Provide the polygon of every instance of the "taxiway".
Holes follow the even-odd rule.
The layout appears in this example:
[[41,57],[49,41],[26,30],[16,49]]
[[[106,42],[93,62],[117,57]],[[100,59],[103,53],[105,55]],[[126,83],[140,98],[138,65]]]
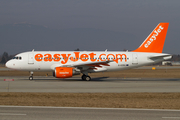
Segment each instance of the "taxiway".
[[24,106],[0,106],[0,118],[5,120],[21,120],[19,119],[27,120],[31,119],[46,120],[51,120],[49,119],[57,120],[61,119],[66,120],[110,120],[108,119],[117,120],[164,120],[168,120],[172,119],[175,120],[180,119],[180,111],[178,110],[171,110],[147,109],[131,109],[111,108],[88,108],[68,107],[40,107],[28,106],[30,107]]
[[[139,92],[180,92],[180,87],[179,89],[180,83],[180,79],[168,79],[138,78],[105,78],[107,77],[92,78],[92,81],[83,81],[79,78],[75,78],[75,77],[67,79],[59,79],[52,77],[48,77],[40,76],[34,77],[34,81],[30,81],[29,82],[28,77],[21,77],[18,76],[14,77],[0,77],[0,92],[57,92],[64,93],[62,92],[69,93],[108,93]],[[10,80],[15,80],[13,81],[4,81],[5,79]]]

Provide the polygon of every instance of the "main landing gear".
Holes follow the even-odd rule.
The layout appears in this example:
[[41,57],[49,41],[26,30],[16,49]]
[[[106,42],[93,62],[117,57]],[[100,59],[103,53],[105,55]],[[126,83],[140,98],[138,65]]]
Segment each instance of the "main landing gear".
[[83,74],[81,78],[82,78],[82,80],[90,81],[91,79],[91,77],[87,75]]
[[29,80],[33,80],[33,71],[31,71],[30,74]]

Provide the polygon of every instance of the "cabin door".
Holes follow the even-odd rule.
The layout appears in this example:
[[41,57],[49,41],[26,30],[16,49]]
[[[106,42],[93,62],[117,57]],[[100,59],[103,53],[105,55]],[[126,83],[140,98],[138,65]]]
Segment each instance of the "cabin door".
[[28,64],[34,64],[34,58],[32,53],[28,54]]
[[138,58],[137,54],[133,54],[132,64],[138,64]]

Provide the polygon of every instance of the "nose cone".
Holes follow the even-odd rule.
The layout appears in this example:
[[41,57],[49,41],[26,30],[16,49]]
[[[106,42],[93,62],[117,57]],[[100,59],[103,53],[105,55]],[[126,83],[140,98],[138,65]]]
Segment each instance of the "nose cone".
[[9,60],[8,63],[7,61],[5,65],[8,69],[9,68],[11,67],[10,62]]
[[13,69],[14,68],[12,60],[8,60],[10,61],[6,62],[5,66],[8,68]]

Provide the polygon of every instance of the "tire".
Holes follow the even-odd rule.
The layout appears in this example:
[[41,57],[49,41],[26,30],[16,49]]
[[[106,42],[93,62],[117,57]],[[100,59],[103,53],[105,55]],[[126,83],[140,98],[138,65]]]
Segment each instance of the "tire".
[[29,79],[31,82],[33,80],[33,76],[30,76]]
[[82,80],[86,80],[86,75],[82,75],[81,79],[82,77]]
[[86,76],[85,80],[88,81],[92,80],[91,79],[91,77],[90,76]]

